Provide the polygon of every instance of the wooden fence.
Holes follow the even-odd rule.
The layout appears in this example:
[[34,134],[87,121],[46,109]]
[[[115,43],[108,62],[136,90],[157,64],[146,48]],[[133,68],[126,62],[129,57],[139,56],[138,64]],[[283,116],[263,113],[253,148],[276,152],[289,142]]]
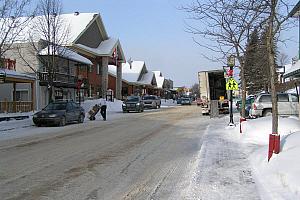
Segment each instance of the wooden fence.
[[23,112],[28,112],[33,111],[33,105],[32,101],[17,101],[15,102],[11,101],[0,101],[0,113],[6,112],[5,113]]

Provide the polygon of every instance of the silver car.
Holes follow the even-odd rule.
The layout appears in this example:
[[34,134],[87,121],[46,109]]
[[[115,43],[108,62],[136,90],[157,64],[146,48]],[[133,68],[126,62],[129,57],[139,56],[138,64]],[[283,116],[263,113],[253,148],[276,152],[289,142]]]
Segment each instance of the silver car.
[[158,96],[154,95],[147,95],[143,97],[144,107],[147,108],[154,108],[156,109],[161,107],[161,100]]
[[[296,94],[286,93],[279,93],[277,94],[278,106],[278,114],[281,115],[298,115],[299,112],[298,97]],[[250,115],[254,116],[252,117],[270,116],[272,112],[272,109],[271,94],[260,94],[255,100],[250,111]]]

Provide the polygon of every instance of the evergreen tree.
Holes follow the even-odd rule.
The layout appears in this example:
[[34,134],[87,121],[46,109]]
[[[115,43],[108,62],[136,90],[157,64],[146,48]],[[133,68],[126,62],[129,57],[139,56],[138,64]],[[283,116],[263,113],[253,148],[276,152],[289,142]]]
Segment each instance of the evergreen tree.
[[[258,58],[257,63],[262,75],[260,80],[259,83],[264,91],[270,91],[270,86],[271,88],[270,81],[270,75],[271,77],[270,70],[270,65],[267,53],[267,28],[265,28],[262,32],[260,38],[260,45]],[[278,54],[277,47],[277,43],[275,39],[272,40],[274,40],[273,44],[274,44],[272,48],[273,48],[274,52],[276,52],[275,56],[275,60],[277,60],[276,57]],[[277,66],[276,62],[275,65]]]
[[257,58],[261,55],[259,55],[260,43],[259,34],[257,29],[254,29],[254,30],[251,34],[246,46],[245,59],[244,73],[246,85],[247,90],[249,94],[254,94],[261,90],[260,80],[262,75],[261,70],[260,72],[259,66],[257,62]]

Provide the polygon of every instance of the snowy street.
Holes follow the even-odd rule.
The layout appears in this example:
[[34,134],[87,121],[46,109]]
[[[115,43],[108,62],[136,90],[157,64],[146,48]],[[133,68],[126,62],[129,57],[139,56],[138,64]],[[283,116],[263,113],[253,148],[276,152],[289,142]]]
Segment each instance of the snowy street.
[[[119,101],[109,105],[108,121],[104,121],[98,116],[95,122],[87,120],[82,124],[73,124],[62,127],[34,127],[29,119],[5,122],[1,122],[0,141],[0,193],[1,199],[62,199],[66,200],[113,199],[185,199],[189,200],[204,199],[212,200],[219,199],[231,199],[235,200],[246,199],[262,199],[266,200],[279,199],[297,199],[299,187],[298,180],[298,161],[300,124],[298,118],[280,118],[280,132],[282,136],[282,152],[278,155],[274,155],[268,164],[267,159],[267,141],[271,126],[269,118],[250,120],[242,124],[243,134],[239,134],[238,114],[234,119],[236,127],[228,127],[229,116],[212,119],[208,116],[201,116],[201,108],[194,105],[190,106],[176,106],[171,102],[165,102],[162,108],[158,110],[147,110],[143,113],[123,113],[119,111]],[[85,102],[84,107],[90,107],[94,102]]]
[[[208,118],[201,116],[195,106],[165,109],[156,112],[133,113],[124,113],[124,117],[107,121],[97,121],[89,123],[69,125],[63,128],[58,127],[56,132],[29,136],[7,141],[1,141],[0,146],[1,179],[0,184],[0,196],[4,199],[137,199],[159,199],[163,198],[176,199],[190,182],[187,176],[190,170],[189,168],[201,146],[201,139],[208,124]],[[39,130],[50,128],[43,127]]]

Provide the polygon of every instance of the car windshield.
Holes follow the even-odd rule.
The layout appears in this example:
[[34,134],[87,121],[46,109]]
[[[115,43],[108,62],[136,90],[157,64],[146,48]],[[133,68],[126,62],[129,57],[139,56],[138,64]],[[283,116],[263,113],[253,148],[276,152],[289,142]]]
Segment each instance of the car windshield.
[[144,95],[143,100],[155,100],[156,99],[155,96],[145,96]]
[[139,101],[139,97],[135,96],[129,96],[127,99],[128,102],[134,102]]
[[191,100],[188,98],[182,98],[182,100]]
[[68,104],[64,103],[51,103],[47,105],[44,110],[66,110],[66,105]]

